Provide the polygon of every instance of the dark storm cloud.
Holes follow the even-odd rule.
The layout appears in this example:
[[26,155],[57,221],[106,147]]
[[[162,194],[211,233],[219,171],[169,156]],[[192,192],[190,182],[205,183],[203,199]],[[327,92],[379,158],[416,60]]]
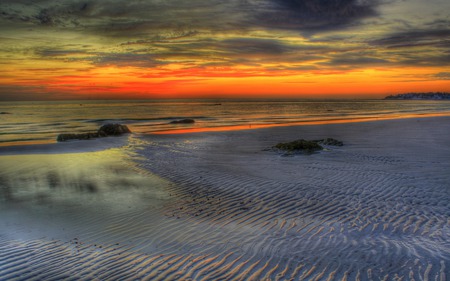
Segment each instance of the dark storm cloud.
[[256,17],[262,25],[270,28],[274,28],[316,32],[329,30],[333,30],[353,25],[363,19],[369,17],[377,15],[376,8],[380,1],[356,0],[271,0],[271,5],[267,7],[268,10],[261,13]]
[[41,24],[48,25],[52,25],[56,23],[57,23],[57,18],[56,20],[54,16],[52,16],[48,9],[42,9],[35,17]]
[[0,7],[0,16],[11,21],[24,21],[45,26],[68,27],[81,27],[88,31],[101,32],[105,35],[127,37],[159,32],[169,29],[205,30],[217,32],[230,31],[241,31],[254,28],[269,28],[316,32],[349,26],[367,17],[376,15],[377,0],[263,0],[259,1],[245,0],[232,0],[228,1],[210,0],[206,1],[202,0],[180,1],[176,0],[156,1],[150,1],[130,0],[126,1],[112,0],[94,0],[36,1],[24,1],[2,0]]
[[232,30],[238,27],[241,10],[241,1],[237,0],[227,1],[211,0],[207,1],[199,0],[184,1],[172,0],[161,1],[151,0],[147,1],[135,0],[122,1],[116,0],[88,0],[42,1],[23,1],[3,0],[0,4],[0,17],[14,22],[28,22],[36,25],[53,27],[74,28],[80,28],[86,32],[91,32],[97,35],[124,37],[141,36],[147,34],[155,34],[181,28],[211,30],[219,31],[226,30]]
[[0,3],[0,18],[8,20],[12,22],[19,22],[28,23],[45,26],[59,26],[63,27],[72,26],[78,26],[77,18],[73,11],[67,7],[67,3],[63,1],[54,2],[48,1],[40,1],[20,0],[16,1],[6,0]]

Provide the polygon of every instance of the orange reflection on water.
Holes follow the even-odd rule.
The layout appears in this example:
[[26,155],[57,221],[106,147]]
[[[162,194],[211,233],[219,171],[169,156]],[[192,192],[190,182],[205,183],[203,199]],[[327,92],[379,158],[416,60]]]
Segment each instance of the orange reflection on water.
[[150,134],[180,134],[195,133],[210,132],[231,131],[248,130],[265,128],[294,126],[311,125],[339,124],[346,123],[352,123],[373,121],[398,119],[417,118],[433,117],[450,116],[450,112],[445,113],[439,113],[419,114],[397,115],[393,115],[373,117],[366,117],[347,119],[316,120],[310,121],[305,121],[285,123],[269,124],[256,124],[234,125],[230,126],[210,127],[189,128],[183,129],[179,129],[165,130],[153,132]]
[[7,146],[16,146],[29,145],[33,145],[46,144],[55,143],[55,141],[53,140],[28,140],[26,141],[18,141],[4,142],[0,143],[0,147]]

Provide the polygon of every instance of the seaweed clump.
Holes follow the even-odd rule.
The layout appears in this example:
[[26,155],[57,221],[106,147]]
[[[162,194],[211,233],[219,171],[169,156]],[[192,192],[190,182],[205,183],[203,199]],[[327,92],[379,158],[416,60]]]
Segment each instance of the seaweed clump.
[[[290,155],[290,154],[303,152],[304,153],[311,154],[317,151],[324,150],[328,150],[328,146],[343,146],[343,142],[332,138],[325,138],[327,139],[311,140],[307,140],[301,139],[289,142],[282,143],[278,143],[278,144],[272,147],[272,149],[277,149],[286,152],[286,155]],[[324,147],[321,146],[326,146]]]
[[310,141],[302,139],[301,139],[290,142],[283,143],[279,143],[273,147],[275,148],[289,152],[294,152],[298,151],[299,152],[303,152],[312,153],[316,151],[323,150],[323,147],[316,142],[318,141]]

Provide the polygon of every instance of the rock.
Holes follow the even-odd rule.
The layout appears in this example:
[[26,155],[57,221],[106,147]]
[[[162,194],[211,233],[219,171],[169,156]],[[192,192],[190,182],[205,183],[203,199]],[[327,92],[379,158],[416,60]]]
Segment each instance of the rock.
[[94,138],[104,137],[111,136],[116,136],[128,133],[132,133],[126,125],[116,124],[105,124],[99,128],[97,132],[92,132],[76,134],[60,134],[56,137],[58,142],[62,142],[70,140],[86,140]]
[[97,133],[98,133],[99,136],[115,136],[124,134],[128,133],[132,133],[126,125],[119,124],[115,123],[117,124],[106,124],[100,127]]
[[302,139],[301,139],[290,142],[283,143],[279,143],[273,147],[275,148],[289,152],[302,151],[309,153],[323,149],[323,147],[319,145],[316,141],[310,141]]
[[0,112],[0,114],[12,114],[9,112]]
[[327,139],[314,140],[310,140],[312,141],[301,139],[290,142],[283,143],[279,143],[271,148],[285,151],[289,154],[296,152],[301,152],[312,153],[316,151],[323,150],[323,147],[320,145],[331,146],[343,146],[343,142],[332,138],[325,138]]
[[195,123],[195,120],[193,119],[183,119],[179,120],[175,120],[170,122],[170,124],[190,124]]
[[99,134],[97,133],[83,133],[79,134],[59,134],[57,137],[57,141],[60,142],[71,140],[85,140],[99,137]]

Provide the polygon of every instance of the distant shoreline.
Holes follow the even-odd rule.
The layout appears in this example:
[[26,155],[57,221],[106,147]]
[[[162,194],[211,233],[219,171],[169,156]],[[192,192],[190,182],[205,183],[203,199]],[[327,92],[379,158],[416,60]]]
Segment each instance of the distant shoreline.
[[430,92],[428,93],[409,93],[393,95],[388,96],[383,99],[387,100],[450,100],[450,93],[440,92]]

